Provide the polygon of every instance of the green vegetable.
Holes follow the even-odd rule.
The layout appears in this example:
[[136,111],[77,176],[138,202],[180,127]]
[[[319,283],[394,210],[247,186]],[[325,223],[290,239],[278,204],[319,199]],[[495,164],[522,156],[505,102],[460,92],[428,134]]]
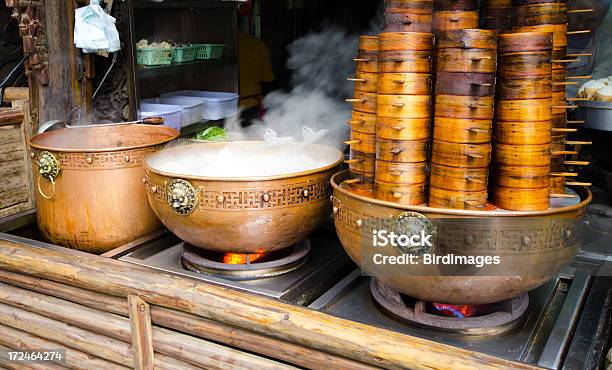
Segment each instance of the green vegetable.
[[227,135],[224,129],[219,127],[214,126],[208,128],[205,130],[200,132],[196,134],[196,139],[200,140],[215,141],[223,141],[227,140]]

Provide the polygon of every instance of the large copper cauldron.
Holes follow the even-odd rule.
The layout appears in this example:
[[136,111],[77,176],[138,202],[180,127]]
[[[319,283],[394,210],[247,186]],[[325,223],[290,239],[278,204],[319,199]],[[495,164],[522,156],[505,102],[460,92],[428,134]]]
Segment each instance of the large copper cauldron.
[[[503,301],[535,288],[549,280],[563,267],[571,262],[581,245],[586,209],[592,198],[589,191],[582,187],[575,188],[581,200],[573,205],[535,212],[511,212],[502,210],[484,211],[470,211],[432,208],[423,206],[404,206],[371,198],[352,191],[343,181],[348,178],[348,171],[337,173],[331,180],[333,188],[333,210],[336,229],[343,247],[354,261],[368,274],[392,288],[409,296],[427,301],[456,304],[483,304]],[[468,251],[475,254],[498,255],[507,267],[499,273],[483,274],[474,269],[462,274],[445,274],[440,265],[384,264],[372,263],[372,230],[393,229],[400,218],[404,220],[413,220],[416,226],[432,226],[429,230],[435,234],[434,253],[449,252],[458,254]],[[375,248],[379,254],[395,256],[402,254],[396,246],[379,246]]]
[[38,225],[44,237],[53,243],[94,253],[103,253],[159,229],[161,225],[148,205],[142,183],[144,172],[142,166],[143,158],[178,136],[178,131],[168,127],[138,124],[115,124],[84,127],[63,128],[35,135],[29,143],[34,164],[34,180],[38,190],[36,196]]
[[146,187],[150,204],[155,213],[165,226],[183,240],[197,247],[217,252],[248,253],[260,253],[283,249],[303,239],[317,227],[331,212],[330,198],[331,192],[329,180],[344,157],[341,152],[329,147],[312,144],[306,145],[298,143],[286,144],[276,149],[268,150],[268,158],[279,161],[285,161],[286,153],[299,150],[303,155],[326,164],[319,168],[299,173],[290,173],[276,176],[239,178],[204,177],[178,171],[161,171],[156,164],[182,156],[204,154],[228,148],[239,158],[257,154],[257,148],[261,148],[263,142],[229,142],[185,145],[166,149],[145,159]]

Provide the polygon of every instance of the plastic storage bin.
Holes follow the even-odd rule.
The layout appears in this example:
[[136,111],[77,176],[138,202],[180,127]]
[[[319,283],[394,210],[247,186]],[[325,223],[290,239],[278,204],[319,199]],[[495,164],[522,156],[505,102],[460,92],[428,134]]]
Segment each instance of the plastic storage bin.
[[173,59],[174,53],[174,48],[152,48],[141,48],[137,49],[137,64],[142,65],[148,66],[161,65],[167,65],[171,64]]
[[198,47],[190,45],[188,46],[176,47],[174,48],[173,63],[182,63],[194,61]]
[[239,95],[234,93],[215,92],[195,90],[182,90],[163,94],[160,97],[173,97],[182,96],[203,98],[205,101],[203,119],[216,120],[225,118],[234,115],[238,112],[238,105]]
[[165,120],[165,125],[180,130],[181,126],[181,113],[182,109],[181,106],[161,104],[141,103],[140,108],[138,115],[139,119],[143,118],[152,117],[163,117]]
[[223,52],[226,45],[224,44],[195,44],[193,45],[196,49],[195,59],[203,60],[220,59],[222,56]]
[[204,112],[205,98],[178,96],[176,97],[164,97],[147,99],[141,100],[141,103],[169,105],[180,106],[182,109],[180,123],[181,127],[183,127],[202,121],[204,117]]

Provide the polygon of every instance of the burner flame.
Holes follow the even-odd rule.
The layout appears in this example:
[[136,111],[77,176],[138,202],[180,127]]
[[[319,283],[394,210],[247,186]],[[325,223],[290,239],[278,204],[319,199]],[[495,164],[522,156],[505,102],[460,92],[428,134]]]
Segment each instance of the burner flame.
[[471,317],[475,315],[476,310],[474,305],[455,305],[449,304],[433,303],[434,308],[438,310],[442,314],[446,316],[461,318]]
[[261,259],[266,253],[243,254],[235,253],[225,253],[223,257],[223,263],[235,265],[239,264],[243,264],[252,263],[256,261]]

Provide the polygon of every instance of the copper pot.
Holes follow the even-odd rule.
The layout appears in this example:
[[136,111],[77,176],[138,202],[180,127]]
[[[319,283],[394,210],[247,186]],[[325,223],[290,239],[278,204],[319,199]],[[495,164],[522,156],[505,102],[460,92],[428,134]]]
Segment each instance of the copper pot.
[[[148,158],[144,163],[146,175],[146,188],[150,206],[165,226],[177,236],[194,246],[217,252],[248,253],[268,252],[288,247],[303,239],[323,222],[330,212],[330,191],[329,180],[343,159],[343,154],[334,148],[312,144],[291,143],[261,152],[263,142],[229,142],[179,146],[163,150]],[[324,163],[320,167],[307,171],[272,176],[250,177],[204,177],[176,170],[168,171],[167,168],[174,168],[173,160],[182,156],[212,153],[227,148],[237,157],[266,153],[262,160],[284,159],[290,153],[298,151],[309,158]],[[164,165],[163,161],[171,161]]]
[[[375,199],[352,192],[342,182],[348,177],[348,172],[341,172],[332,177],[334,215],[336,230],[342,245],[351,258],[368,274],[392,288],[411,297],[427,301],[457,304],[485,304],[501,301],[518,296],[543,284],[555,276],[560,269],[571,262],[582,244],[582,233],[587,206],[592,198],[588,189],[581,187],[575,188],[580,197],[580,203],[543,211],[515,212],[501,210],[485,211],[438,209],[422,206],[411,206]],[[400,215],[433,223],[437,234],[432,253],[440,255],[467,250],[478,251],[491,251],[517,268],[510,273],[494,276],[441,276],[440,265],[405,265],[375,264],[371,257],[375,253],[394,257],[402,253],[392,245],[371,247],[372,230],[391,229]],[[511,229],[523,232],[506,233]],[[554,219],[555,228],[550,226]]]
[[142,183],[144,172],[142,165],[144,157],[160,149],[162,145],[176,138],[179,132],[167,126],[132,125],[100,125],[96,127],[65,128],[47,132],[34,136],[30,142],[38,191],[36,195],[38,225],[44,237],[55,244],[94,253],[103,253],[157,230],[162,226],[148,205]]

